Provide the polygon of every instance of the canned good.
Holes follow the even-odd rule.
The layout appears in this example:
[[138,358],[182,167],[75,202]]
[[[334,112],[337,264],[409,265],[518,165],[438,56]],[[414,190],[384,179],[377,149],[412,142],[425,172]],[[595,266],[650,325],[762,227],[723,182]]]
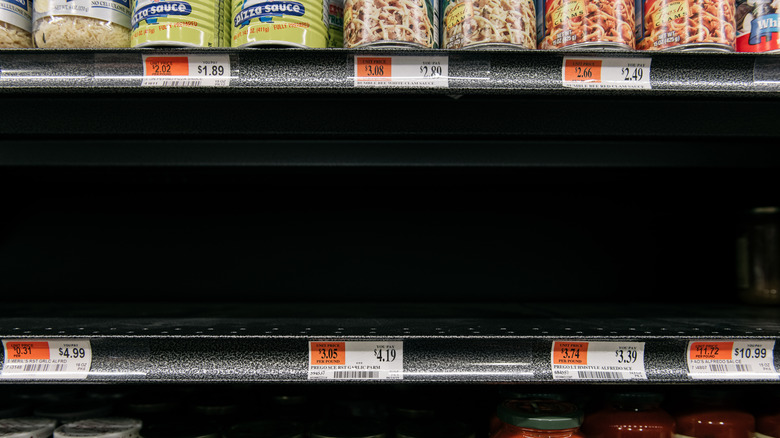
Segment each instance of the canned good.
[[442,28],[442,47],[449,49],[488,46],[508,47],[526,49],[536,49],[536,16],[534,0],[443,0]]
[[539,46],[540,49],[559,49],[565,47],[571,49],[611,49],[626,50],[633,49],[635,45],[635,11],[634,0],[544,0],[543,38]]
[[346,0],[344,15],[344,47],[350,48],[374,46],[389,47],[404,47],[437,48],[439,44],[439,5],[438,0]]
[[0,438],[49,438],[54,430],[56,425],[56,421],[52,419],[29,417],[23,418],[12,418],[0,419]]
[[233,0],[232,47],[272,46],[308,48],[324,48],[328,46],[328,0]]
[[28,48],[32,47],[32,0],[0,0],[0,48]]
[[130,0],[106,0],[99,2],[94,2],[90,0],[35,0],[33,4],[33,36],[35,46],[43,48],[124,48],[130,46]]
[[735,46],[735,0],[642,0],[642,27],[640,31],[644,37],[637,48],[644,50],[660,50],[664,49],[677,50],[733,51]]
[[780,207],[768,206],[749,210],[743,218],[737,241],[737,279],[740,298],[744,301],[755,304],[780,304]]
[[736,28],[736,49],[740,52],[775,52],[780,50],[780,2],[776,0],[736,0],[735,24]]
[[329,42],[328,47],[337,48],[343,48],[343,36],[344,0],[328,0],[329,32]]
[[54,431],[53,438],[140,438],[140,431],[143,424],[140,420],[128,418],[102,418],[100,419],[90,419],[73,422],[61,426]]
[[132,28],[131,41],[131,46],[136,47],[167,46],[180,47],[218,47],[229,46],[229,0],[133,0],[131,24]]

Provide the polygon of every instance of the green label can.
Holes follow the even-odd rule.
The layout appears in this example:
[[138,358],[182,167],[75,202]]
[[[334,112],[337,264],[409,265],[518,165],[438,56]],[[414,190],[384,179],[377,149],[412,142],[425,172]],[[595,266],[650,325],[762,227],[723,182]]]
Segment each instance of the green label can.
[[229,0],[133,0],[131,46],[136,47],[161,46],[196,47],[222,47],[229,46],[229,25],[228,16]]
[[349,48],[377,46],[387,47],[439,48],[439,0],[346,0],[344,14],[344,47]]
[[337,48],[343,48],[343,29],[344,7],[344,0],[328,0],[329,30],[329,43],[328,47]]
[[237,47],[272,46],[310,48],[328,48],[329,23],[328,6],[328,0],[233,0],[232,21],[232,37],[231,46]]

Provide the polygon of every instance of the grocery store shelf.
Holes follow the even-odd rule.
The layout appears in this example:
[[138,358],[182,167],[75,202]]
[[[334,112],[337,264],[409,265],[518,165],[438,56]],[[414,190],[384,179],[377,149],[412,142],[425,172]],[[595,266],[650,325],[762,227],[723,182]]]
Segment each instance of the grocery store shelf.
[[[194,93],[283,94],[316,92],[374,94],[420,93],[446,95],[481,94],[574,94],[708,96],[777,96],[780,91],[780,61],[772,56],[748,54],[647,53],[516,51],[379,50],[363,51],[340,49],[318,50],[232,50],[184,50],[6,50],[0,57],[0,93],[9,94],[36,92],[74,93],[88,89],[92,92],[128,92],[152,94],[159,93],[162,87],[142,86],[144,75],[143,55],[228,55],[230,59],[230,83],[228,87],[165,88],[166,92]],[[448,88],[399,88],[355,87],[355,55],[387,56],[446,57],[449,65]],[[651,57],[650,90],[575,90],[563,87],[562,64],[564,56],[611,58],[632,58]]]
[[[552,377],[550,359],[552,340],[645,341],[645,362],[648,383],[693,383],[687,372],[686,351],[688,340],[715,339],[777,340],[780,336],[780,321],[776,318],[664,318],[569,318],[469,319],[375,318],[369,319],[269,318],[265,319],[181,318],[106,319],[93,318],[7,318],[0,320],[0,335],[3,339],[62,338],[87,338],[92,344],[92,368],[86,382],[307,382],[309,341],[403,341],[404,382],[560,383]],[[739,379],[743,383],[762,380]],[[780,366],[775,353],[775,367]]]

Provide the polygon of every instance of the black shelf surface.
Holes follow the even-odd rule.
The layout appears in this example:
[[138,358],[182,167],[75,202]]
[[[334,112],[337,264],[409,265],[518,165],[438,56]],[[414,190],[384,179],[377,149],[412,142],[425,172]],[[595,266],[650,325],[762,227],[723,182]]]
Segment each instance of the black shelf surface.
[[[307,382],[308,342],[323,340],[351,340],[404,341],[404,383],[561,383],[553,380],[549,362],[552,340],[612,340],[645,342],[645,361],[648,383],[696,383],[688,376],[685,355],[687,341],[701,339],[750,339],[773,340],[780,338],[780,324],[776,309],[756,309],[730,305],[712,306],[707,311],[637,303],[631,305],[493,305],[493,308],[515,308],[516,318],[502,318],[479,317],[421,318],[426,306],[404,312],[408,317],[381,317],[380,305],[374,308],[349,304],[311,305],[294,317],[294,304],[264,304],[266,314],[277,313],[280,317],[179,317],[171,318],[81,317],[77,318],[33,317],[0,319],[0,335],[3,339],[56,338],[85,338],[91,341],[93,352],[92,371],[85,382]],[[233,309],[224,304],[216,311],[238,316],[254,306],[236,304]],[[452,315],[479,314],[464,305],[447,310]],[[324,318],[320,316],[360,311],[365,317]],[[189,306],[191,314],[204,314],[206,307]],[[141,306],[130,304],[122,311],[113,314],[129,313]],[[490,306],[482,305],[481,312],[488,312]],[[628,313],[633,317],[614,317]]]
[[[263,93],[286,94],[321,92],[358,94],[397,93],[458,95],[474,93],[483,94],[546,94],[585,95],[601,94],[614,95],[732,95],[744,97],[777,96],[780,91],[780,62],[770,55],[747,54],[611,52],[502,51],[402,50],[363,50],[331,49],[288,50],[282,49],[256,50],[212,49],[136,50],[5,50],[0,57],[0,93],[9,94],[32,91],[66,93],[81,92],[85,89],[100,90],[107,93],[132,91],[147,94],[158,94],[160,87],[142,87],[143,71],[142,55],[175,54],[227,54],[230,58],[232,79],[229,87],[184,88],[177,90],[183,93]],[[392,89],[354,86],[354,59],[356,55],[383,56],[447,56],[449,65],[449,87],[439,89],[428,88]],[[611,58],[652,58],[651,90],[575,90],[563,87],[561,69],[564,56]]]

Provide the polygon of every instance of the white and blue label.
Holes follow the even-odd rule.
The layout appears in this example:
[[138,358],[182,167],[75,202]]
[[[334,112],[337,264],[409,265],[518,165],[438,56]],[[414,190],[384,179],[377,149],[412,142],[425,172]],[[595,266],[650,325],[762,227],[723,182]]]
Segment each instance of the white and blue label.
[[31,32],[32,24],[32,0],[0,0],[0,22],[4,22],[22,29],[28,32]]
[[48,5],[48,9],[43,10],[39,10],[37,6],[34,12],[33,21],[36,21],[42,18],[52,16],[79,16],[98,19],[110,22],[130,29],[130,0],[49,0]]
[[[145,21],[149,24],[156,24],[159,18],[165,18],[171,16],[189,16],[192,12],[192,7],[190,3],[183,1],[167,1],[165,2],[156,2],[139,7],[133,14],[131,21],[132,28],[136,29],[141,22]],[[143,4],[141,1],[139,5]]]
[[780,33],[780,15],[776,14],[770,14],[754,19],[751,24],[751,29],[749,41],[749,44],[756,45],[761,43],[762,38],[767,42],[773,41],[777,38],[775,34]]
[[305,15],[305,8],[303,4],[295,1],[269,1],[258,4],[256,3],[245,4],[245,7],[234,16],[234,27],[238,28],[246,26],[254,19],[259,19],[260,22],[269,23],[273,22],[274,17],[293,16],[299,17]]

